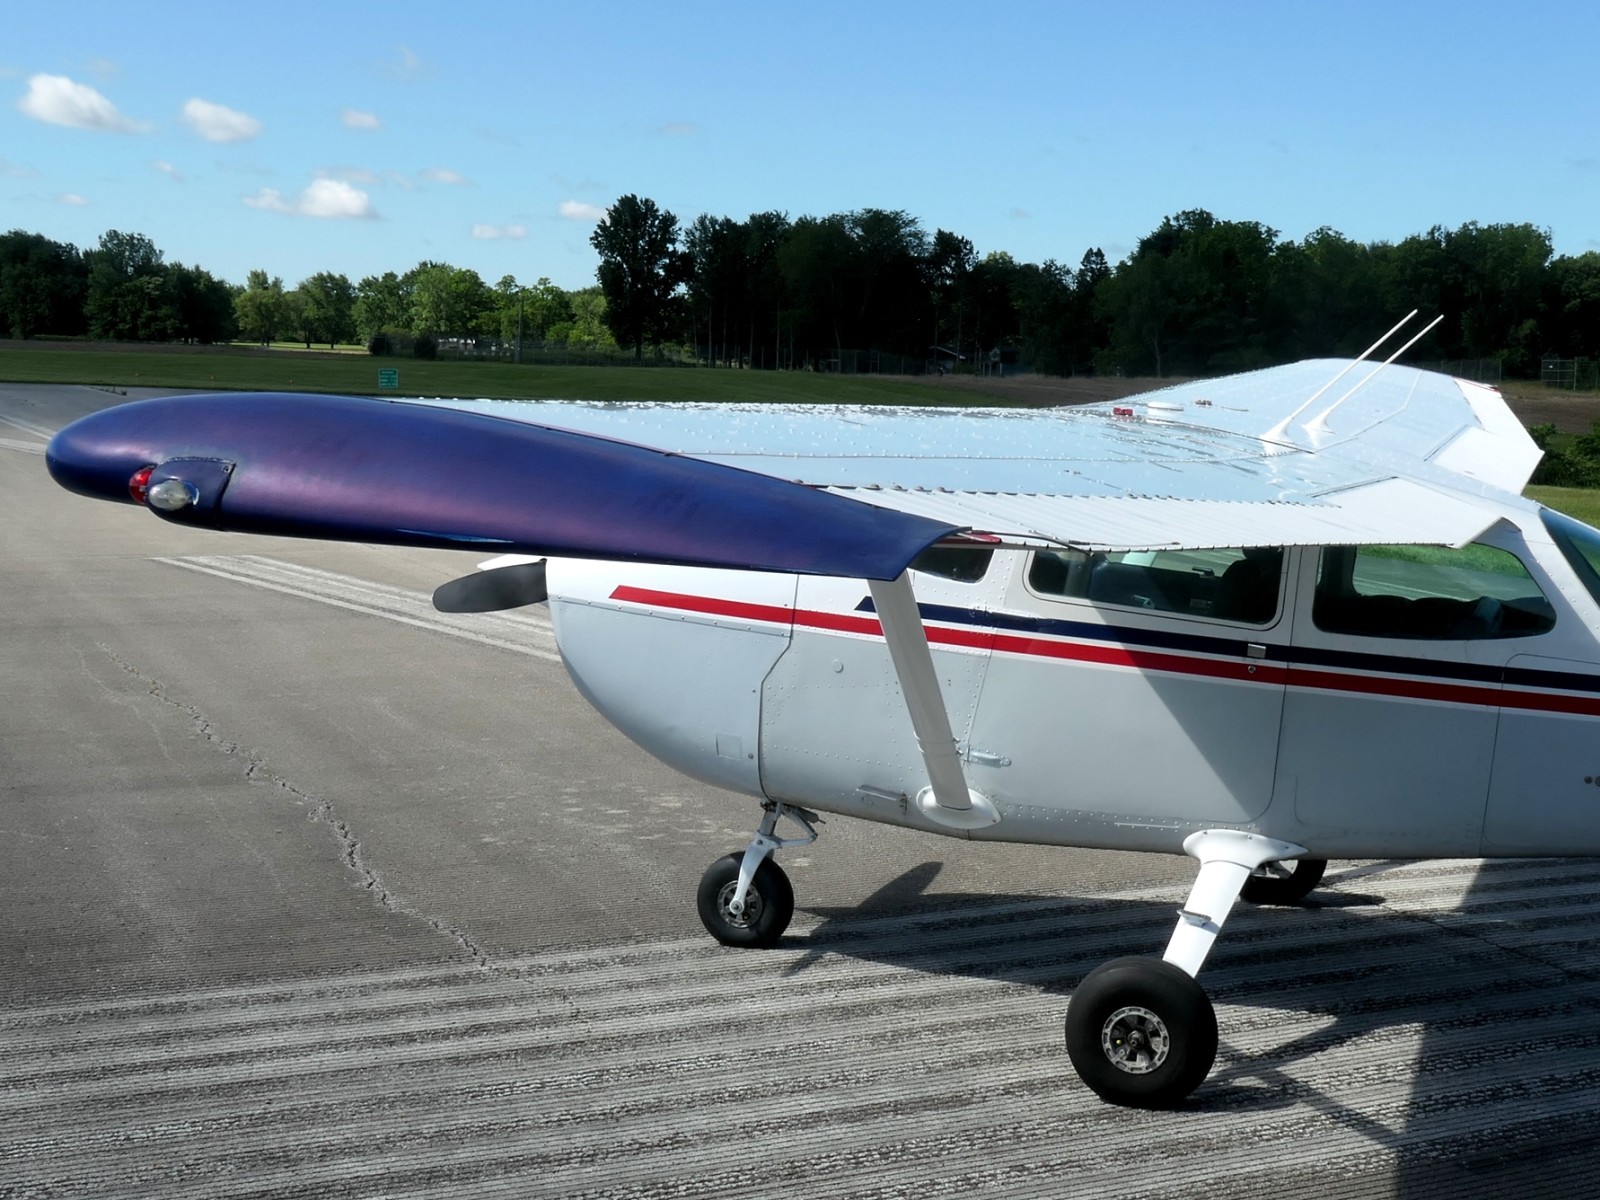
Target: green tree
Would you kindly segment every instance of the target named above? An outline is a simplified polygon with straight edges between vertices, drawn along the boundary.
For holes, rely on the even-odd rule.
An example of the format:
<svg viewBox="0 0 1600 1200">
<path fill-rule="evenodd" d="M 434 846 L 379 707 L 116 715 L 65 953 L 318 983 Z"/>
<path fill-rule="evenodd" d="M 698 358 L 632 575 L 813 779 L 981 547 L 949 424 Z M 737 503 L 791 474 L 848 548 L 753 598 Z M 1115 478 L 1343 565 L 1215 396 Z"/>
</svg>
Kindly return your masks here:
<svg viewBox="0 0 1600 1200">
<path fill-rule="evenodd" d="M 202 268 L 173 264 L 168 271 L 169 286 L 175 299 L 178 321 L 176 336 L 187 342 L 209 344 L 232 341 L 238 331 L 234 305 L 236 289 L 225 281 L 216 278 Z"/>
<path fill-rule="evenodd" d="M 540 277 L 534 285 L 520 286 L 512 276 L 506 275 L 495 286 L 500 336 L 508 345 L 514 342 L 520 322 L 524 343 L 541 341 L 551 338 L 550 330 L 555 326 L 572 323 L 572 305 L 567 293 L 546 277 Z"/>
<path fill-rule="evenodd" d="M 973 320 L 973 342 L 985 360 L 995 351 L 1014 345 L 1020 333 L 1017 299 L 1021 268 L 1011 255 L 1003 251 L 990 251 L 974 267 L 971 276 Z"/>
<path fill-rule="evenodd" d="M 370 342 L 373 338 L 383 335 L 403 335 L 410 332 L 410 283 L 391 271 L 379 276 L 366 276 L 356 285 L 353 312 L 357 334 L 362 340 Z"/>
<path fill-rule="evenodd" d="M 687 263 L 689 312 L 696 331 L 704 330 L 705 360 L 711 365 L 731 361 L 737 356 L 741 330 L 748 321 L 745 254 L 747 230 L 727 217 L 715 218 L 702 213 L 684 233 L 683 241 Z M 694 340 L 699 343 L 698 331 Z"/>
<path fill-rule="evenodd" d="M 74 245 L 55 242 L 39 234 L 15 230 L 0 236 L 0 334 L 21 339 L 44 333 L 72 335 L 86 332 L 84 304 L 87 290 L 87 263 Z"/>
<path fill-rule="evenodd" d="M 1482 226 L 1470 221 L 1449 235 L 1445 244 L 1459 274 L 1462 303 L 1461 336 L 1466 357 L 1501 357 L 1508 373 L 1522 375 L 1536 371 L 1540 352 L 1537 318 L 1542 289 L 1553 251 L 1549 231 L 1527 224 L 1497 224 Z"/>
<path fill-rule="evenodd" d="M 610 332 L 606 314 L 607 302 L 602 289 L 598 285 L 566 293 L 571 316 L 548 327 L 545 333 L 548 339 L 574 348 L 593 349 L 616 349 L 616 344 Z"/>
<path fill-rule="evenodd" d="M 846 226 L 852 239 L 851 318 L 855 343 L 863 348 L 887 349 L 903 355 L 924 356 L 929 332 L 927 318 L 929 240 L 916 218 L 902 210 L 867 208 L 846 215 Z"/>
<path fill-rule="evenodd" d="M 775 211 L 750 214 L 743 224 L 745 242 L 742 256 L 744 267 L 744 314 L 748 324 L 748 358 L 751 366 L 770 366 L 776 370 L 783 358 L 782 344 L 785 331 L 792 333 L 792 321 L 786 321 L 783 279 L 778 260 L 779 252 L 791 229 L 787 214 Z M 792 340 L 789 358 L 793 358 Z M 771 346 L 770 360 L 766 351 Z"/>
<path fill-rule="evenodd" d="M 1276 232 L 1255 222 L 1220 221 L 1204 210 L 1190 210 L 1165 219 L 1159 228 L 1141 240 L 1134 253 L 1100 285 L 1097 312 L 1111 323 L 1111 340 L 1104 357 L 1108 366 L 1135 372 L 1194 374 L 1247 369 L 1269 363 L 1280 317 L 1271 306 Z"/>
<path fill-rule="evenodd" d="M 175 336 L 179 323 L 175 297 L 171 293 L 161 251 L 146 236 L 111 230 L 101 236 L 98 248 L 88 253 L 88 277 L 86 313 L 90 337 L 108 340 L 139 341 L 167 340 Z"/>
<path fill-rule="evenodd" d="M 350 342 L 356 335 L 355 303 L 356 290 L 345 274 L 322 271 L 301 282 L 297 289 L 304 301 L 303 332 L 308 349 L 312 341 L 326 342 L 332 350 L 338 342 Z"/>
<path fill-rule="evenodd" d="M 854 248 L 844 217 L 836 215 L 822 218 L 803 216 L 795 220 L 778 251 L 777 262 L 791 310 L 792 341 L 798 343 L 800 360 L 820 366 L 830 359 L 837 360 L 845 345 Z"/>
<path fill-rule="evenodd" d="M 1065 355 L 1074 373 L 1093 373 L 1095 358 L 1108 345 L 1110 334 L 1108 323 L 1100 313 L 1097 302 L 1100 288 L 1111 275 L 1111 269 L 1102 250 L 1096 247 L 1086 251 L 1074 276 L 1073 289 L 1073 327 Z"/>
<path fill-rule="evenodd" d="M 932 344 L 962 355 L 966 336 L 970 328 L 968 319 L 971 300 L 971 278 L 977 257 L 972 241 L 940 228 L 934 233 L 929 256 L 930 291 L 933 307 Z"/>
<path fill-rule="evenodd" d="M 645 344 L 658 347 L 674 327 L 678 315 L 675 297 L 687 271 L 678 248 L 677 217 L 659 208 L 654 201 L 628 193 L 610 207 L 589 238 L 601 258 L 596 274 L 606 302 L 605 314 L 608 327 L 619 345 L 632 347 L 636 361 L 642 361 Z"/>
<path fill-rule="evenodd" d="M 411 325 L 416 332 L 436 337 L 472 338 L 488 332 L 492 326 L 495 307 L 493 294 L 475 271 L 442 264 L 421 264 L 414 274 L 411 295 Z"/>
<path fill-rule="evenodd" d="M 493 299 L 495 307 L 495 322 L 500 340 L 504 345 L 515 346 L 518 338 L 530 336 L 525 327 L 526 314 L 525 293 L 527 289 L 517 281 L 513 275 L 506 274 L 496 283 L 493 290 Z"/>
<path fill-rule="evenodd" d="M 1074 274 L 1071 270 L 1052 260 L 1038 266 L 1028 264 L 1018 268 L 1016 285 L 1016 302 L 1018 313 L 1018 331 L 1024 359 L 1043 374 L 1068 374 L 1072 371 L 1071 347 L 1078 315 L 1075 300 Z"/>
<path fill-rule="evenodd" d="M 263 269 L 248 272 L 246 287 L 235 298 L 235 314 L 241 337 L 265 346 L 276 340 L 286 327 L 290 314 L 281 278 L 268 276 Z"/>
<path fill-rule="evenodd" d="M 1562 256 L 1552 263 L 1547 273 L 1542 324 L 1545 328 L 1548 348 L 1561 356 L 1600 358 L 1600 252 L 1589 251 L 1577 256 Z"/>
</svg>

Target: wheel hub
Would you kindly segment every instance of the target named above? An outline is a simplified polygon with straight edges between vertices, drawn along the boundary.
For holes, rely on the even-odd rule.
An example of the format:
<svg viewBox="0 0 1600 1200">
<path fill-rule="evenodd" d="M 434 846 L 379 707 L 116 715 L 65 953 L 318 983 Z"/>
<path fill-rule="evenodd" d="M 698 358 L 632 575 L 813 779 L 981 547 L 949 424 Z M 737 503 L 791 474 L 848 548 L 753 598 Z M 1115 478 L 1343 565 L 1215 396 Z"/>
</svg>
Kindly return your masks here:
<svg viewBox="0 0 1600 1200">
<path fill-rule="evenodd" d="M 731 909 L 731 903 L 737 889 L 737 880 L 728 882 L 720 891 L 717 900 L 717 906 L 721 919 L 730 925 L 740 928 L 747 928 L 757 923 L 763 910 L 763 902 L 759 892 L 753 886 L 747 890 L 742 914 L 734 914 Z"/>
<path fill-rule="evenodd" d="M 1171 1045 L 1171 1037 L 1166 1025 L 1154 1012 L 1139 1006 L 1127 1006 L 1114 1011 L 1102 1026 L 1101 1045 L 1108 1060 L 1121 1071 L 1138 1075 L 1154 1071 L 1166 1061 Z"/>
</svg>

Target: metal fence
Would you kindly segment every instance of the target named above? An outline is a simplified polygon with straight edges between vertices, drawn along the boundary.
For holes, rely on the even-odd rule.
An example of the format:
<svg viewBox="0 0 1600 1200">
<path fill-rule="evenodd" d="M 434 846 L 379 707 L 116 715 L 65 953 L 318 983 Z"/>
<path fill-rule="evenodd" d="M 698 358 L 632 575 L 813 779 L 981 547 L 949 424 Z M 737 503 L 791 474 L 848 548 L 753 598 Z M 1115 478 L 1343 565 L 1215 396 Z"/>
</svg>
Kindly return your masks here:
<svg viewBox="0 0 1600 1200">
<path fill-rule="evenodd" d="M 1479 358 L 1458 360 L 1439 360 L 1414 363 L 1419 368 L 1485 384 L 1499 384 L 1503 378 L 1503 364 L 1500 358 Z"/>
<path fill-rule="evenodd" d="M 1541 382 L 1547 387 L 1571 390 L 1600 390 L 1600 361 L 1587 358 L 1562 359 L 1551 356 L 1541 359 Z"/>
</svg>

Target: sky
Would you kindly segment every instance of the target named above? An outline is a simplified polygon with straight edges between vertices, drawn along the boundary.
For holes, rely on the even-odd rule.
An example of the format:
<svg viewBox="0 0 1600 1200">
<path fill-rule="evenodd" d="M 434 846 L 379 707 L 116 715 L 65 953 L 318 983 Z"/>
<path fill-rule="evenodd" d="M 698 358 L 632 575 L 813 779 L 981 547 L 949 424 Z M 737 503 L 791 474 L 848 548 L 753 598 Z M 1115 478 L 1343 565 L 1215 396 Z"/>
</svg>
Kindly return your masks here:
<svg viewBox="0 0 1600 1200">
<path fill-rule="evenodd" d="M 814 1 L 805 5 L 738 2 L 437 3 L 217 5 L 59 2 L 9 5 L 0 33 L 0 229 L 22 229 L 90 249 L 107 229 L 144 234 L 167 256 L 240 284 L 257 267 L 291 285 L 323 269 L 359 278 L 434 260 L 529 284 L 544 276 L 569 290 L 594 283 L 593 223 L 622 194 L 646 196 L 687 224 L 701 213 L 738 218 L 763 210 L 818 216 L 870 207 L 899 210 L 1020 261 L 1076 264 L 1091 246 L 1119 262 L 1166 216 L 1190 209 L 1261 223 L 1296 241 L 1324 225 L 1359 241 L 1397 241 L 1436 225 L 1530 223 L 1549 230 L 1558 255 L 1600 250 L 1600 89 L 1593 81 L 1600 6 L 1590 2 L 1320 3 Z"/>
</svg>

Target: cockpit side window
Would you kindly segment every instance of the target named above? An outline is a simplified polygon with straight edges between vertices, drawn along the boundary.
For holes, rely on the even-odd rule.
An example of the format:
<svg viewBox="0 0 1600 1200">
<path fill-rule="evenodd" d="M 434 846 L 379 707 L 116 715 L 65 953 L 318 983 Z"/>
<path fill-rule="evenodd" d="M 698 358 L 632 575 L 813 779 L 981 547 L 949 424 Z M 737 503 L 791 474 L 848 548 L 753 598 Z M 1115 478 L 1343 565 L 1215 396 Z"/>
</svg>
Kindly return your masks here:
<svg viewBox="0 0 1600 1200">
<path fill-rule="evenodd" d="M 1476 542 L 1460 549 L 1417 545 L 1325 546 L 1320 557 L 1312 620 L 1321 631 L 1358 636 L 1426 640 L 1474 640 L 1525 637 L 1547 632 L 1555 625 L 1554 609 L 1521 561 L 1510 552 Z"/>
<path fill-rule="evenodd" d="M 1547 530 L 1583 585 L 1600 604 L 1600 532 L 1574 519 L 1550 509 L 1541 509 L 1540 516 Z"/>
<path fill-rule="evenodd" d="M 1280 546 L 1191 550 L 1088 552 L 1071 549 L 1036 552 L 1029 565 L 1028 582 L 1035 593 L 1087 600 L 1097 604 L 1126 606 L 1257 625 L 1269 624 L 1277 614 L 1284 555 Z"/>
</svg>

